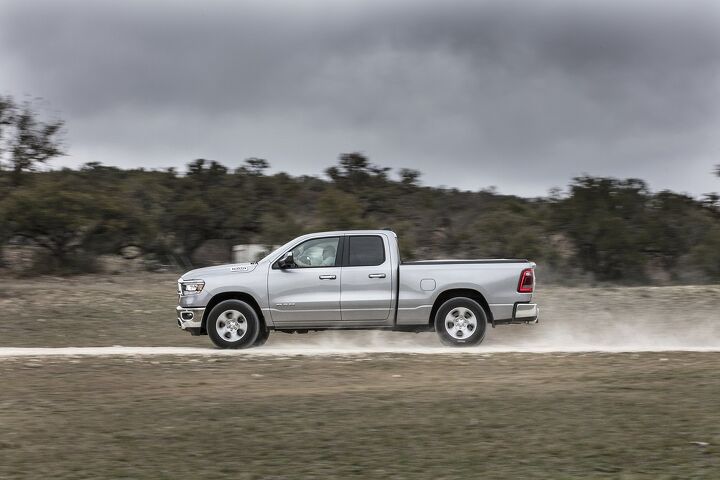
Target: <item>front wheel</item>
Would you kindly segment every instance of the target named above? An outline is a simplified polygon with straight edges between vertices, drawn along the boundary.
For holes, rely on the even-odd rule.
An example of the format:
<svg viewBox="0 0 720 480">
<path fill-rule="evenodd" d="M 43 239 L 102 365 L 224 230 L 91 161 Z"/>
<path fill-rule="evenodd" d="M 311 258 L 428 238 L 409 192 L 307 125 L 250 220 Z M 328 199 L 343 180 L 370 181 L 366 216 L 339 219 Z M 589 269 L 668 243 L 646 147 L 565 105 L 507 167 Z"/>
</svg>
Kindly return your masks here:
<svg viewBox="0 0 720 480">
<path fill-rule="evenodd" d="M 484 340 L 487 324 L 487 316 L 483 308 L 474 300 L 464 297 L 457 297 L 448 300 L 440 306 L 435 317 L 435 329 L 442 343 L 449 346 L 470 346 L 479 344 Z"/>
<path fill-rule="evenodd" d="M 253 345 L 255 347 L 259 347 L 265 344 L 269 338 L 270 330 L 266 328 L 261 328 L 255 341 Z"/>
<path fill-rule="evenodd" d="M 245 302 L 238 300 L 228 300 L 221 302 L 212 309 L 207 319 L 206 328 L 211 341 L 218 347 L 227 349 L 246 348 L 253 346 L 260 330 L 260 322 L 254 309 Z"/>
</svg>

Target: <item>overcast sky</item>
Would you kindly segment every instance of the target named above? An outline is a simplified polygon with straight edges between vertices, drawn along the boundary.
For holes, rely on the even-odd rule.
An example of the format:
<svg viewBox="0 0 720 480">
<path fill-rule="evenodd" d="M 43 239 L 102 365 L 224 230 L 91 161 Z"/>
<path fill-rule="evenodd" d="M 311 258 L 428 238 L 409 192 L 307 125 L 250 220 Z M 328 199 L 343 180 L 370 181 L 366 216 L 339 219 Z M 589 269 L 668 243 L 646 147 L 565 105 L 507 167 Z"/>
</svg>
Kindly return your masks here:
<svg viewBox="0 0 720 480">
<path fill-rule="evenodd" d="M 713 165 L 720 163 L 720 2 L 699 0 L 657 1 L 461 1 L 349 0 L 301 1 L 0 0 L 0 92 L 20 99 L 42 97 L 43 109 L 66 120 L 69 155 L 52 163 L 54 167 L 94 161 L 126 167 L 182 167 L 194 158 L 209 158 L 234 167 L 250 156 L 267 158 L 275 171 L 315 175 L 336 162 L 339 152 L 362 151 L 379 165 L 422 170 L 422 183 L 477 190 L 494 184 L 503 193 L 538 196 L 582 173 L 647 179 L 654 190 L 667 188 L 697 194 L 720 190 L 720 179 L 712 175 Z"/>
</svg>

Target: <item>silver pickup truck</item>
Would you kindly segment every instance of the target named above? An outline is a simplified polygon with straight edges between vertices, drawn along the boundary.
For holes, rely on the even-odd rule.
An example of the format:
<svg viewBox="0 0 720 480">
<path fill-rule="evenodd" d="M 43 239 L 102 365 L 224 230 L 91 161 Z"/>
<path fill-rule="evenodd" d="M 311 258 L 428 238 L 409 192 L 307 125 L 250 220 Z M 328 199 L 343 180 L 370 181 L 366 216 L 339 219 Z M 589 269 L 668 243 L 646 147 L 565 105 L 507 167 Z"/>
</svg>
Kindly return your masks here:
<svg viewBox="0 0 720 480">
<path fill-rule="evenodd" d="M 296 333 L 329 329 L 382 329 L 400 331 L 436 331 L 444 345 L 474 346 L 483 340 L 488 324 L 537 323 L 538 307 L 533 301 L 535 264 L 523 259 L 452 260 L 401 262 L 396 233 L 386 230 L 326 232 L 304 235 L 287 243 L 256 263 L 223 265 L 192 270 L 178 279 L 177 325 L 194 335 L 207 334 L 215 345 L 221 348 L 243 348 L 265 344 L 270 331 Z"/>
</svg>

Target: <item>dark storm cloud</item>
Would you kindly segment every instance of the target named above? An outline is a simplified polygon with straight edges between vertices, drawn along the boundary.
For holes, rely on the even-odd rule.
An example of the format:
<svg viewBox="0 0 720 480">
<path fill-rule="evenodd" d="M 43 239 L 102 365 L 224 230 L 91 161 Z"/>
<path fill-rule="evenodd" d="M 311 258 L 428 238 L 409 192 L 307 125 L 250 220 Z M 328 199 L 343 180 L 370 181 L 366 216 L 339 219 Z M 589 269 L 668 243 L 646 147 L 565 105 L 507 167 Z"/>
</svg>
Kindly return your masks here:
<svg viewBox="0 0 720 480">
<path fill-rule="evenodd" d="M 0 87 L 5 93 L 41 95 L 68 120 L 68 137 L 72 155 L 61 161 L 70 164 L 94 160 L 112 164 L 161 166 L 180 165 L 200 155 L 234 165 L 249 156 L 266 156 L 277 170 L 317 174 L 342 151 L 363 150 L 377 163 L 395 167 L 415 167 L 425 172 L 424 182 L 475 189 L 495 183 L 504 192 L 536 195 L 581 173 L 643 177 L 653 186 L 700 193 L 720 188 L 710 173 L 719 156 L 720 96 L 720 13 L 713 2 L 622 2 L 535 1 L 445 2 L 411 1 L 324 2 L 0 1 Z"/>
</svg>

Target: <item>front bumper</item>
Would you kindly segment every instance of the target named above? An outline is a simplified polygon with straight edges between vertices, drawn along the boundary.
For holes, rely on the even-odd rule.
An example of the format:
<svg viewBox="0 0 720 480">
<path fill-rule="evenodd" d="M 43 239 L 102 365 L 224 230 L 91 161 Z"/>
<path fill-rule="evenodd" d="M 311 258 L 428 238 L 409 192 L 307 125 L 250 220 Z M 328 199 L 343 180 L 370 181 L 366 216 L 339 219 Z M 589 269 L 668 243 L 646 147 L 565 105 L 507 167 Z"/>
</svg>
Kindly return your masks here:
<svg viewBox="0 0 720 480">
<path fill-rule="evenodd" d="M 191 308 L 179 306 L 176 307 L 177 317 L 177 323 L 178 327 L 184 330 L 191 328 L 200 328 L 202 324 L 205 308 Z"/>
<path fill-rule="evenodd" d="M 533 303 L 519 303 L 515 305 L 513 313 L 513 323 L 538 323 L 539 319 L 539 308 L 537 304 Z"/>
</svg>

